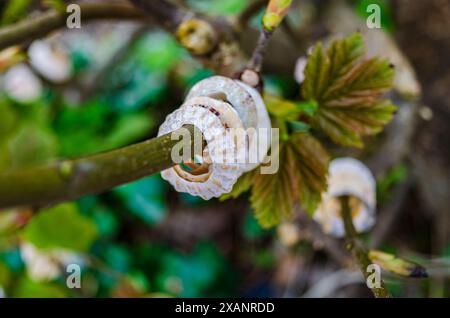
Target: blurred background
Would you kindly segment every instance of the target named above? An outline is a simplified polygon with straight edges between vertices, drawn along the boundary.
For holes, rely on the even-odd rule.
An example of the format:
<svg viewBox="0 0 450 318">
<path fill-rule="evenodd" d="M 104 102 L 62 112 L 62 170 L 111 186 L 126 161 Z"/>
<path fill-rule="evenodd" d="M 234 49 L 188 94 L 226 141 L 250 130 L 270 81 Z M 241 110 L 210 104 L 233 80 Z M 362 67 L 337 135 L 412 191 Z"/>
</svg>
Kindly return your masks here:
<svg viewBox="0 0 450 318">
<path fill-rule="evenodd" d="M 145 297 L 168 296 L 194 297 L 213 296 L 292 297 L 371 297 L 358 272 L 343 267 L 324 250 L 324 242 L 299 221 L 268 230 L 262 229 L 254 218 L 246 196 L 223 202 L 202 199 L 176 192 L 157 174 L 103 193 L 37 211 L 29 206 L 0 212 L 0 297 Z M 427 267 L 429 277 L 425 279 L 406 279 L 386 273 L 384 279 L 395 297 L 450 297 L 450 125 L 450 0 L 413 1 L 409 0 L 326 1 L 296 0 L 284 24 L 275 34 L 269 46 L 263 70 L 266 91 L 289 99 L 298 99 L 299 89 L 294 79 L 295 63 L 314 42 L 360 30 L 366 37 L 370 53 L 392 57 L 400 75 L 391 97 L 399 107 L 396 117 L 383 134 L 367 140 L 364 151 L 335 148 L 332 155 L 352 155 L 362 158 L 377 177 L 377 221 L 374 229 L 362 238 L 366 244 L 413 260 Z M 0 171 L 37 165 L 63 158 L 72 158 L 117 148 L 154 137 L 165 116 L 181 104 L 187 91 L 196 82 L 213 74 L 190 56 L 171 35 L 153 23 L 106 21 L 83 23 L 82 28 L 55 32 L 45 38 L 0 52 Z M 200 12 L 225 18 L 233 23 L 242 18 L 242 12 L 258 0 L 187 0 L 176 2 Z M 14 0 L 0 2 L 1 25 L 5 26 L 49 8 L 53 1 Z M 238 32 L 240 43 L 248 55 L 256 43 L 263 7 L 255 10 Z M 366 34 L 367 5 L 377 3 L 382 10 L 382 35 Z M 81 288 L 66 288 L 66 266 L 71 262 L 82 267 Z"/>
</svg>

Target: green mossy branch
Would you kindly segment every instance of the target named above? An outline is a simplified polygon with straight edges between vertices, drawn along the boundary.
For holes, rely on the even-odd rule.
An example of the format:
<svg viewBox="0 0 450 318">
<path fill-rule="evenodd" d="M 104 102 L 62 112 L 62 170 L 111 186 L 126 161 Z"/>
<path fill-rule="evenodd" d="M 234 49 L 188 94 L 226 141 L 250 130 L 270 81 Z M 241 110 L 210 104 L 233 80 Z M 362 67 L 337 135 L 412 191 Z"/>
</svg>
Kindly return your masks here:
<svg viewBox="0 0 450 318">
<path fill-rule="evenodd" d="M 61 161 L 42 166 L 0 172 L 0 208 L 19 206 L 41 206 L 76 199 L 82 196 L 101 193 L 116 186 L 130 182 L 166 169 L 174 165 L 171 158 L 172 147 L 180 141 L 171 139 L 171 134 L 167 134 L 134 145 L 78 159 Z M 200 133 L 193 125 L 187 125 L 188 132 L 192 135 Z M 194 138 L 191 138 L 191 145 L 193 148 Z"/>
</svg>

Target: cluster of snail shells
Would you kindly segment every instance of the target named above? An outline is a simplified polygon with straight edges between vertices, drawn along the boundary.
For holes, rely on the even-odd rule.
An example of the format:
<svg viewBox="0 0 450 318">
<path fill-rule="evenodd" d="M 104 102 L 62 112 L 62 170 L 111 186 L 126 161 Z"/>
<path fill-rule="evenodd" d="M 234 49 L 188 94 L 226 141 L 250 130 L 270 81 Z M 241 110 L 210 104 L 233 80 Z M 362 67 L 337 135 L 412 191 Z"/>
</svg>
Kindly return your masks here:
<svg viewBox="0 0 450 318">
<path fill-rule="evenodd" d="M 263 137 L 266 142 L 261 146 L 265 148 L 257 150 L 264 155 L 257 158 L 263 158 L 267 152 L 270 144 L 271 124 L 267 111 L 261 96 L 258 91 L 242 82 L 221 76 L 214 76 L 196 83 L 189 92 L 184 102 L 179 108 L 169 115 L 159 129 L 158 135 L 168 134 L 188 124 L 196 126 L 201 132 L 207 144 L 204 148 L 201 156 L 195 158 L 195 162 L 187 162 L 165 170 L 161 172 L 161 177 L 171 183 L 178 192 L 185 192 L 195 196 L 199 196 L 206 200 L 220 196 L 231 191 L 238 178 L 244 173 L 257 167 L 262 161 L 241 161 L 237 159 L 247 158 L 250 151 L 250 146 L 259 138 Z M 246 134 L 245 138 L 235 138 L 234 134 L 229 132 L 234 129 L 250 130 L 254 133 Z M 230 157 L 225 154 L 235 154 Z"/>
<path fill-rule="evenodd" d="M 356 231 L 359 233 L 367 231 L 374 225 L 376 217 L 376 181 L 370 170 L 361 162 L 353 158 L 336 158 L 330 164 L 328 178 L 328 188 L 326 192 L 322 194 L 322 200 L 313 217 L 322 227 L 325 233 L 329 234 L 336 237 L 344 237 L 345 231 L 341 213 L 341 203 L 339 198 L 342 196 L 349 196 L 349 203 L 353 221 Z"/>
</svg>

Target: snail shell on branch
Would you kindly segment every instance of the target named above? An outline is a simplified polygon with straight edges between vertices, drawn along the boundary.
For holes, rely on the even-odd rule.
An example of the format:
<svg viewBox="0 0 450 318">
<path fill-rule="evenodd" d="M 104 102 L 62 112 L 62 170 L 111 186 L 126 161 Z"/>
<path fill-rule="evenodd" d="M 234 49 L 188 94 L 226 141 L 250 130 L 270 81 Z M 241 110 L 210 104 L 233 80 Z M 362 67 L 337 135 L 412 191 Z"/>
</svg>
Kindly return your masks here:
<svg viewBox="0 0 450 318">
<path fill-rule="evenodd" d="M 247 147 L 258 142 L 259 134 L 264 134 L 262 140 L 266 141 L 258 144 L 258 147 L 264 147 L 264 149 L 259 149 L 260 153 L 267 154 L 269 148 L 271 137 L 271 122 L 262 98 L 257 90 L 240 81 L 221 76 L 213 76 L 203 80 L 194 85 L 187 96 L 187 99 L 197 96 L 211 96 L 225 100 L 228 103 L 236 110 L 243 124 L 244 128 L 249 129 L 254 129 L 255 134 L 249 133 Z M 249 162 L 242 167 L 244 172 L 249 171 L 257 167 L 264 156 L 258 157 L 258 162 Z M 246 152 L 249 153 L 250 149 L 246 148 Z"/>
<path fill-rule="evenodd" d="M 198 83 L 192 88 L 182 106 L 167 117 L 165 121 L 160 127 L 158 135 L 167 134 L 189 124 L 196 126 L 202 133 L 207 144 L 201 155 L 192 160 L 165 170 L 161 174 L 163 178 L 171 183 L 178 192 L 186 192 L 207 200 L 231 191 L 238 178 L 245 172 L 255 168 L 260 162 L 251 163 L 239 161 L 248 154 L 250 144 L 258 137 L 258 128 L 266 128 L 267 138 L 263 151 L 266 156 L 270 144 L 271 124 L 263 100 L 256 90 L 241 82 L 219 76 L 214 76 Z M 237 138 L 232 129 L 244 131 L 249 128 L 255 129 L 256 134 L 246 134 L 244 138 Z"/>
<path fill-rule="evenodd" d="M 376 182 L 370 170 L 361 162 L 352 158 L 339 158 L 334 160 L 330 163 L 328 181 L 328 188 L 327 192 L 322 194 L 322 201 L 318 208 L 314 214 L 314 219 L 321 224 L 325 232 L 337 237 L 343 237 L 345 233 L 344 226 L 341 216 L 341 207 L 339 197 L 346 195 L 350 197 L 350 206 L 354 225 L 357 232 L 363 232 L 368 230 L 375 224 L 376 192 Z"/>
<path fill-rule="evenodd" d="M 22 63 L 10 68 L 6 73 L 4 79 L 3 88 L 6 94 L 11 98 L 16 101 L 20 103 L 27 103 L 35 101 L 41 97 L 43 92 L 43 86 L 41 81 L 32 71 L 26 64 Z"/>
<path fill-rule="evenodd" d="M 180 165 L 164 170 L 161 174 L 163 178 L 171 183 L 178 192 L 185 192 L 201 197 L 206 200 L 230 192 L 234 184 L 242 173 L 238 165 L 224 162 L 223 149 L 223 144 L 227 145 L 227 151 L 233 151 L 242 146 L 237 144 L 235 140 L 231 138 L 226 133 L 228 127 L 242 128 L 242 123 L 233 108 L 224 102 L 218 101 L 208 97 L 196 97 L 188 100 L 178 109 L 167 117 L 165 121 L 160 127 L 158 135 L 166 134 L 178 129 L 184 125 L 191 124 L 196 126 L 202 133 L 207 143 L 202 156 L 197 164 L 187 163 L 191 165 Z M 215 115 L 220 109 L 220 116 Z"/>
<path fill-rule="evenodd" d="M 305 71 L 307 63 L 307 58 L 303 56 L 302 56 L 297 59 L 295 68 L 294 73 L 294 77 L 297 83 L 300 84 L 305 80 Z"/>
<path fill-rule="evenodd" d="M 72 75 L 72 63 L 70 59 L 69 53 L 61 44 L 57 42 L 57 39 L 48 39 L 46 40 L 36 40 L 29 46 L 28 53 L 31 66 L 44 77 L 48 80 L 57 83 L 62 83 L 68 81 Z"/>
</svg>

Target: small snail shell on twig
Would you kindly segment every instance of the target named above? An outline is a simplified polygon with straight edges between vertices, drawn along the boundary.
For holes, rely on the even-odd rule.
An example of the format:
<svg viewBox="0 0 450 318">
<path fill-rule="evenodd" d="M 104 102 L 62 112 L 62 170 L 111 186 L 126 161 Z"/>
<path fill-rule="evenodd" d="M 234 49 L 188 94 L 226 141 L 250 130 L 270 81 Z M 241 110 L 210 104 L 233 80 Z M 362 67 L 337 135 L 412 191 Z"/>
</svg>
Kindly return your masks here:
<svg viewBox="0 0 450 318">
<path fill-rule="evenodd" d="M 234 140 L 223 140 L 230 136 L 226 134 L 226 127 L 242 127 L 242 123 L 236 113 L 232 115 L 234 110 L 228 104 L 206 97 L 188 99 L 180 108 L 168 116 L 159 129 L 159 135 L 165 134 L 180 128 L 184 125 L 191 124 L 195 125 L 202 133 L 207 143 L 200 162 L 187 167 L 180 165 L 164 170 L 161 174 L 163 178 L 171 183 L 178 192 L 186 192 L 203 198 L 207 200 L 213 197 L 217 197 L 224 193 L 230 192 L 234 184 L 242 173 L 238 166 L 231 164 L 219 163 L 223 157 L 222 147 L 224 143 L 228 145 L 228 150 L 231 151 L 238 147 Z M 212 110 L 218 111 L 218 108 L 222 110 L 220 118 Z M 233 121 L 233 126 L 228 126 Z"/>
<path fill-rule="evenodd" d="M 45 78 L 51 82 L 58 83 L 66 82 L 72 75 L 72 63 L 69 54 L 62 45 L 58 43 L 54 38 L 49 40 L 36 40 L 29 46 L 28 53 L 31 66 Z"/>
<path fill-rule="evenodd" d="M 343 237 L 345 233 L 344 226 L 341 216 L 341 206 L 339 197 L 345 195 L 350 196 L 350 206 L 354 225 L 357 232 L 363 232 L 368 230 L 374 225 L 375 221 L 376 193 L 376 182 L 370 170 L 361 162 L 352 158 L 339 158 L 334 160 L 330 163 L 328 179 L 328 188 L 327 192 L 322 194 L 322 201 L 314 214 L 314 219 L 319 222 L 326 233 L 338 237 Z"/>
<path fill-rule="evenodd" d="M 307 63 L 307 58 L 303 56 L 302 56 L 297 59 L 295 68 L 294 73 L 294 77 L 297 83 L 300 84 L 305 80 L 305 74 L 304 74 Z"/>
<path fill-rule="evenodd" d="M 262 99 L 257 91 L 243 83 L 227 78 L 219 76 L 214 76 L 198 83 L 191 89 L 184 104 L 178 109 L 168 116 L 160 128 L 158 135 L 167 134 L 180 128 L 184 125 L 191 124 L 197 127 L 202 133 L 207 144 L 203 151 L 202 156 L 195 158 L 198 162 L 187 162 L 165 170 L 161 174 L 163 178 L 171 183 L 178 192 L 186 192 L 207 200 L 231 191 L 238 178 L 245 172 L 255 168 L 260 162 L 241 162 L 240 159 L 246 159 L 249 150 L 249 146 L 258 136 L 258 128 L 265 128 L 267 143 L 263 143 L 263 152 L 266 156 L 270 142 L 271 127 L 269 117 Z M 243 130 L 254 127 L 256 134 L 246 134 L 244 138 L 237 138 L 233 132 L 229 133 L 232 129 L 239 129 Z"/>
</svg>

